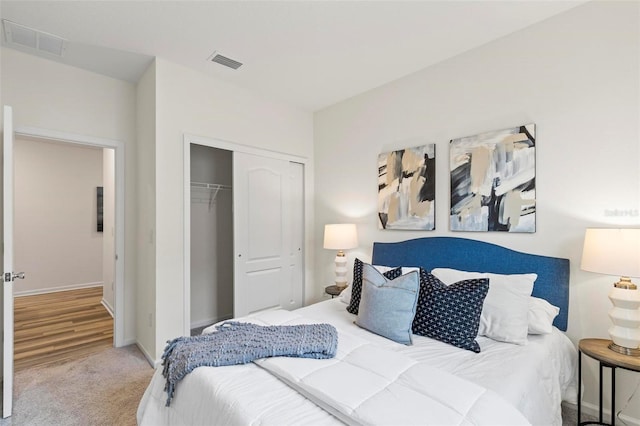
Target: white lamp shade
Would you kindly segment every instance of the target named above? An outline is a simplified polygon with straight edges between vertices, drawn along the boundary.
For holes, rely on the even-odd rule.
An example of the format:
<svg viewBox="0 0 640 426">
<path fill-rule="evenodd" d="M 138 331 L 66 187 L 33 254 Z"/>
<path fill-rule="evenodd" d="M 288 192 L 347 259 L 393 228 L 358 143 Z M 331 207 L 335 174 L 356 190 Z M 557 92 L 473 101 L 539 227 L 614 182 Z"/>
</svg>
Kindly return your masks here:
<svg viewBox="0 0 640 426">
<path fill-rule="evenodd" d="M 358 246 L 357 237 L 357 229 L 355 224 L 325 224 L 324 239 L 324 243 L 323 247 L 326 249 L 345 250 L 355 248 Z"/>
<path fill-rule="evenodd" d="M 586 230 L 582 256 L 581 269 L 586 271 L 599 273 L 608 275 L 632 277 L 640 277 L 640 229 L 613 229 L 591 228 Z"/>
</svg>

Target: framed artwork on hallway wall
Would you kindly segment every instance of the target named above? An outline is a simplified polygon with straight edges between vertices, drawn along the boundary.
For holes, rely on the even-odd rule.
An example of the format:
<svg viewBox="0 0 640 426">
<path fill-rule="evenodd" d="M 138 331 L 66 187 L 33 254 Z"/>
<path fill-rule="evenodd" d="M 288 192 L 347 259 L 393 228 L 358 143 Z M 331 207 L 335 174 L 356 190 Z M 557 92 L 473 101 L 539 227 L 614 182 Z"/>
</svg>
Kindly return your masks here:
<svg viewBox="0 0 640 426">
<path fill-rule="evenodd" d="M 401 230 L 435 230 L 435 144 L 428 144 L 420 146 L 378 154 L 378 224 L 380 229 Z"/>
<path fill-rule="evenodd" d="M 535 232 L 536 226 L 535 161 L 535 124 L 529 124 L 456 139 L 450 140 L 450 230 L 455 231 L 495 231 L 529 233 Z"/>
<path fill-rule="evenodd" d="M 104 212 L 104 204 L 103 187 L 99 185 L 96 189 L 96 196 L 97 218 L 97 229 L 96 227 L 97 232 L 103 232 Z"/>
</svg>

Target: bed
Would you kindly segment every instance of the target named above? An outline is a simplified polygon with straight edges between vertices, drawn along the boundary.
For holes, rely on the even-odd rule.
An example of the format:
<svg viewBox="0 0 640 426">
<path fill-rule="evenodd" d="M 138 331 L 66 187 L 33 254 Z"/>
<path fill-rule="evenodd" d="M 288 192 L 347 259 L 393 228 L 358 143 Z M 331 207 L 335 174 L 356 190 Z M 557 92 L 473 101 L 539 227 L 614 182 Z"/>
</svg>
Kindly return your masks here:
<svg viewBox="0 0 640 426">
<path fill-rule="evenodd" d="M 569 288 L 569 260 L 523 253 L 488 243 L 461 238 L 429 237 L 394 243 L 374 243 L 372 262 L 380 273 L 398 267 L 418 267 L 441 275 L 441 280 L 449 289 L 462 276 L 471 272 L 487 274 L 491 290 L 501 278 L 535 274 L 535 282 L 527 301 L 535 300 L 557 307 L 556 314 L 548 317 L 549 329 L 542 332 L 531 331 L 532 305 L 527 312 L 530 334 L 525 331 L 527 341 L 515 343 L 496 340 L 508 340 L 490 333 L 495 323 L 490 323 L 475 339 L 480 349 L 479 353 L 464 349 L 434 338 L 412 335 L 412 345 L 402 344 L 368 331 L 354 323 L 361 316 L 346 311 L 353 297 L 346 292 L 340 297 L 311 305 L 291 312 L 280 310 L 260 312 L 241 320 L 263 325 L 329 323 L 339 331 L 338 350 L 335 358 L 324 360 L 289 358 L 269 358 L 238 366 L 197 368 L 180 382 L 170 406 L 166 406 L 165 380 L 158 368 L 139 405 L 137 417 L 140 425 L 251 425 L 416 424 L 561 424 L 561 401 L 576 402 L 577 351 L 566 335 Z"/>
</svg>

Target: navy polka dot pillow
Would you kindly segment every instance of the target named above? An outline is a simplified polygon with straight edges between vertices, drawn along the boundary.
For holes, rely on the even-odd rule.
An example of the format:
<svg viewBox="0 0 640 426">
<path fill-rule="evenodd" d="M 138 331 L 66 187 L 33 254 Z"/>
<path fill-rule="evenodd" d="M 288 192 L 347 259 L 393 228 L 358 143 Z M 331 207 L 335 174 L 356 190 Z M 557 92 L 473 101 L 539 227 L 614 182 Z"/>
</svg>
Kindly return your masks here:
<svg viewBox="0 0 640 426">
<path fill-rule="evenodd" d="M 361 298 L 362 286 L 362 268 L 364 263 L 360 260 L 356 258 L 354 262 L 352 289 L 351 288 L 352 293 L 350 302 L 346 309 L 350 313 L 357 315 L 359 311 L 359 306 Z M 402 268 L 398 267 L 385 272 L 383 274 L 387 279 L 392 280 L 402 275 Z"/>
<path fill-rule="evenodd" d="M 480 347 L 476 340 L 483 304 L 489 288 L 489 279 L 485 278 L 464 280 L 447 286 L 434 276 L 421 268 L 420 273 L 420 290 L 417 309 L 412 326 L 413 333 L 439 340 L 457 347 L 479 353 Z"/>
</svg>

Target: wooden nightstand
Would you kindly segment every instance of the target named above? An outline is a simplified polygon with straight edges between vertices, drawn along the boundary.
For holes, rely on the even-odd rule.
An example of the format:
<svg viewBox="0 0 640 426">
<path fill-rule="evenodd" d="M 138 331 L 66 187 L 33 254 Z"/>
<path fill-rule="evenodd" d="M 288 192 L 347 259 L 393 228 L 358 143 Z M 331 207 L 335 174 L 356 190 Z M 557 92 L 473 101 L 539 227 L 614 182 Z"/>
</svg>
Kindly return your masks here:
<svg viewBox="0 0 640 426">
<path fill-rule="evenodd" d="M 621 368 L 632 371 L 640 372 L 640 357 L 635 357 L 618 353 L 609 349 L 608 346 L 612 340 L 591 338 L 581 339 L 579 343 L 579 362 L 578 367 L 579 371 L 578 382 L 578 405 L 577 412 L 579 425 L 596 424 L 603 424 L 603 367 L 611 368 L 611 426 L 615 426 L 615 372 L 616 368 Z M 583 353 L 599 362 L 599 422 L 580 422 L 581 416 L 581 383 L 582 355 Z"/>
<path fill-rule="evenodd" d="M 325 287 L 325 293 L 332 296 L 330 297 L 333 298 L 340 295 L 342 291 L 343 291 L 345 287 L 341 288 L 335 285 L 332 285 Z"/>
</svg>

